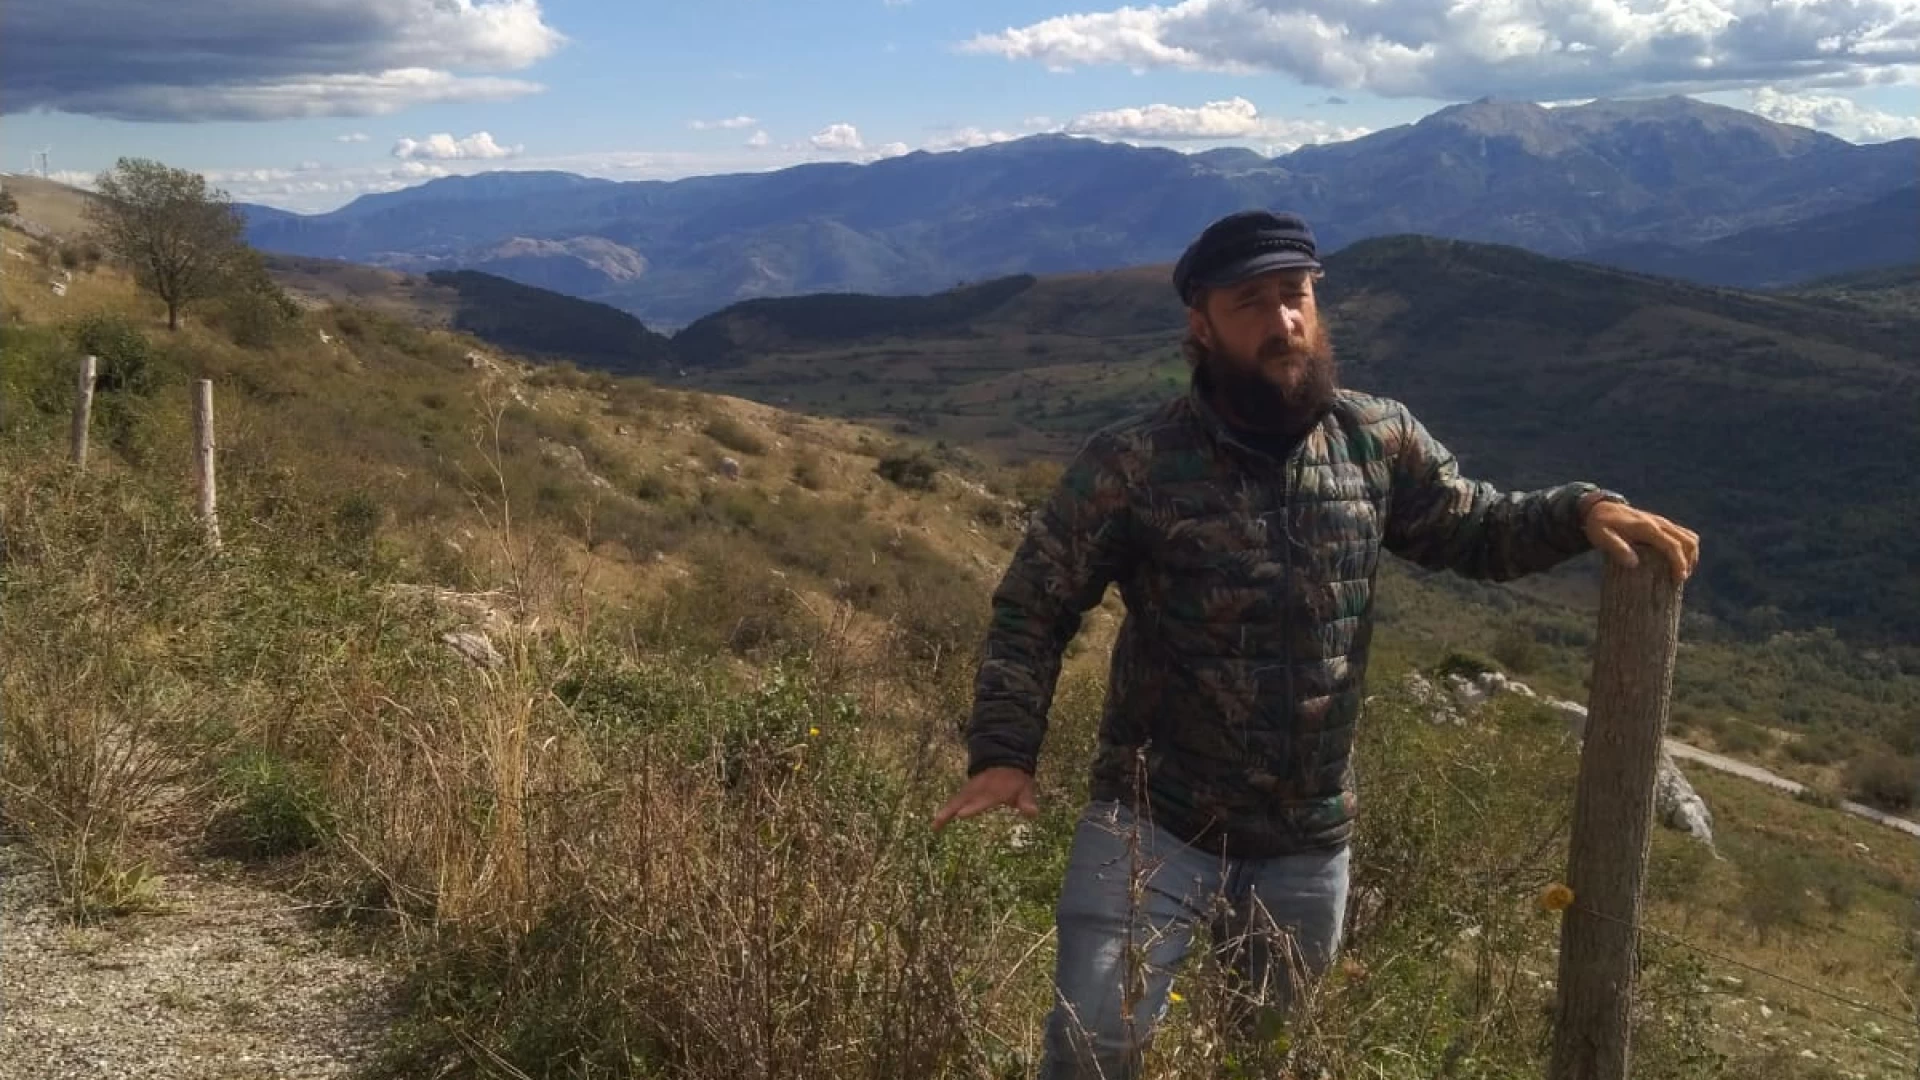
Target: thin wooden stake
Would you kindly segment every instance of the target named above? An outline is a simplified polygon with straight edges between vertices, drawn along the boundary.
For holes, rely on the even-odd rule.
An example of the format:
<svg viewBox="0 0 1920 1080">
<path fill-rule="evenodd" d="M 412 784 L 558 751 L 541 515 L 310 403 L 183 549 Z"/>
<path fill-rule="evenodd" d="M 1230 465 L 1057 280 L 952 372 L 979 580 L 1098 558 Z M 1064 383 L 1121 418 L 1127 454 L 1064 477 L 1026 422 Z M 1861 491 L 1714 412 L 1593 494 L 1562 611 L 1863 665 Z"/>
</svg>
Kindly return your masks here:
<svg viewBox="0 0 1920 1080">
<path fill-rule="evenodd" d="M 201 379 L 194 382 L 193 419 L 196 443 L 196 470 L 198 482 L 199 514 L 205 526 L 207 542 L 213 550 L 218 551 L 221 547 L 216 505 L 215 449 L 212 384 L 210 380 Z"/>
<path fill-rule="evenodd" d="M 1589 715 L 1586 720 L 1571 832 L 1568 878 L 1574 901 L 1563 917 L 1553 1051 L 1548 1080 L 1624 1080 L 1628 1076 L 1630 1023 L 1638 965 L 1638 930 L 1654 806 L 1655 779 L 1667 721 L 1675 658 L 1681 591 L 1664 556 L 1648 547 L 1635 546 L 1640 565 L 1624 569 L 1607 560 L 1595 644 Z"/>
<path fill-rule="evenodd" d="M 71 461 L 77 467 L 84 467 L 86 463 L 91 409 L 97 373 L 97 358 L 91 354 L 83 358 L 80 368 L 75 405 L 72 419 L 71 442 Z"/>
</svg>

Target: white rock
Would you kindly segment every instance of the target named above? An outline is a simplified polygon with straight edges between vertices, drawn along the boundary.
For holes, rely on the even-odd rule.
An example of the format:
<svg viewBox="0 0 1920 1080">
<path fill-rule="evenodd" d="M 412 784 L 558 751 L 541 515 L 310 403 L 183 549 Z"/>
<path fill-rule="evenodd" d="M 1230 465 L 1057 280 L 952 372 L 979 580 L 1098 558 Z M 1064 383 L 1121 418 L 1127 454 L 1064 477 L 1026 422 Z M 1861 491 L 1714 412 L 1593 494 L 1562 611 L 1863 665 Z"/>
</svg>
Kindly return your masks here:
<svg viewBox="0 0 1920 1080">
<path fill-rule="evenodd" d="M 1759 1011 L 1763 1019 L 1770 1019 L 1773 1014 L 1773 1009 L 1762 1003 L 1759 1007 Z"/>
<path fill-rule="evenodd" d="M 441 640 L 453 648 L 471 662 L 479 666 L 491 668 L 503 662 L 504 658 L 485 635 L 471 631 L 451 631 L 441 635 Z"/>
<path fill-rule="evenodd" d="M 719 461 L 719 472 L 729 479 L 736 479 L 740 476 L 741 468 L 740 463 L 732 457 L 724 457 Z"/>
<path fill-rule="evenodd" d="M 1863 842 L 1856 842 L 1852 845 L 1856 851 L 1862 854 L 1866 854 L 1870 853 L 1870 848 Z"/>
</svg>

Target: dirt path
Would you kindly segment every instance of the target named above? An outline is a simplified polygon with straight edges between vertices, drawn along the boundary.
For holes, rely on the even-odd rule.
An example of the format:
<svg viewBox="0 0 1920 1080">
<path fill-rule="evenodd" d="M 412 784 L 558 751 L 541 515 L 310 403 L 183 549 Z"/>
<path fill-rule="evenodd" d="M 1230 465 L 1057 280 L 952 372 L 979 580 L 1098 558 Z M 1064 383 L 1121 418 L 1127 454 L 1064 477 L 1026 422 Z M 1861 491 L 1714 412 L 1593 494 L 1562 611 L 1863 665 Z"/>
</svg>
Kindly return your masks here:
<svg viewBox="0 0 1920 1080">
<path fill-rule="evenodd" d="M 1694 747 L 1670 738 L 1664 741 L 1670 756 L 1695 762 L 1720 771 L 1735 775 L 1791 793 L 1797 794 L 1804 789 L 1804 785 L 1759 767 Z M 1850 801 L 1841 801 L 1841 809 L 1892 828 L 1920 837 L 1920 823 L 1883 812 L 1874 808 Z"/>
<path fill-rule="evenodd" d="M 79 928 L 65 922 L 55 907 L 52 879 L 38 859 L 19 846 L 0 846 L 0 1080 L 189 1080 L 336 1080 L 370 1061 L 391 1019 L 395 978 L 374 961 L 342 952 L 302 921 L 285 895 L 191 871 L 166 875 L 159 890 L 160 910 L 123 917 L 100 928 Z"/>
</svg>

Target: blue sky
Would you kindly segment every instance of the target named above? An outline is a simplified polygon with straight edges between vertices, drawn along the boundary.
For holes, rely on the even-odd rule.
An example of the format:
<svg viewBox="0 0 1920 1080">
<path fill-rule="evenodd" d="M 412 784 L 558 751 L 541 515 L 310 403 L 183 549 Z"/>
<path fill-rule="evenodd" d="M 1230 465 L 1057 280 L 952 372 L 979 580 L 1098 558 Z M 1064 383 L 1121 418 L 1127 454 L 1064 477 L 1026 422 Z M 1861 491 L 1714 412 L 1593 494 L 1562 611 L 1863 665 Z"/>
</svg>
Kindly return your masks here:
<svg viewBox="0 0 1920 1080">
<path fill-rule="evenodd" d="M 1759 0 L 1552 0 L 1530 5 L 1450 5 L 1444 0 L 1191 0 L 1127 8 L 1110 0 L 709 0 L 687 5 L 583 0 L 172 0 L 6 0 L 0 21 L 0 169 L 25 172 L 48 146 L 52 171 L 80 183 L 124 154 L 202 170 L 236 197 L 310 212 L 449 172 L 549 167 L 628 180 L 774 168 L 811 160 L 867 160 L 912 149 L 948 149 L 1048 130 L 1198 150 L 1236 144 L 1270 153 L 1411 121 L 1451 102 L 1487 95 L 1544 102 L 1683 92 L 1866 141 L 1920 133 L 1920 0 L 1814 0 L 1791 9 Z"/>
</svg>

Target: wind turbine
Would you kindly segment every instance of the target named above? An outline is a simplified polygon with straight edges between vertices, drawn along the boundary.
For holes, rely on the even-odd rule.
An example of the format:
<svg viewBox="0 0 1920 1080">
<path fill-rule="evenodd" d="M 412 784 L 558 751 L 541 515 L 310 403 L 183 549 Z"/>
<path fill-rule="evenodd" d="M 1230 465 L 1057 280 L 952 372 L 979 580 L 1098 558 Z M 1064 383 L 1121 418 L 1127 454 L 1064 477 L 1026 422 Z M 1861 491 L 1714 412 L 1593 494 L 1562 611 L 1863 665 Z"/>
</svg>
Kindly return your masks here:
<svg viewBox="0 0 1920 1080">
<path fill-rule="evenodd" d="M 49 157 L 51 149 L 50 143 L 35 153 L 39 161 L 40 174 L 42 179 L 47 179 L 49 175 Z"/>
</svg>

